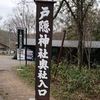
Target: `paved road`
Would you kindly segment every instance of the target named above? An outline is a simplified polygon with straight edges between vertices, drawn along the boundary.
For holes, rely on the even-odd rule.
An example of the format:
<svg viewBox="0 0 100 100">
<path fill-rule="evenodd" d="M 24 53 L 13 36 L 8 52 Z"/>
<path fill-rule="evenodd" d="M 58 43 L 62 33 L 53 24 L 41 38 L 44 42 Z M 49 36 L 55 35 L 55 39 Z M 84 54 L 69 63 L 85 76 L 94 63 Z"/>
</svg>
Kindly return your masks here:
<svg viewBox="0 0 100 100">
<path fill-rule="evenodd" d="M 8 70 L 12 67 L 16 66 L 20 66 L 20 63 L 21 65 L 25 64 L 25 61 L 21 61 L 21 63 L 20 62 L 20 61 L 13 59 L 12 60 L 13 56 L 4 56 L 0 55 L 0 70 Z"/>
<path fill-rule="evenodd" d="M 5 100 L 1 97 L 0 95 L 0 100 Z"/>
<path fill-rule="evenodd" d="M 25 61 L 21 61 L 21 62 L 17 60 L 11 59 L 14 57 L 12 56 L 4 56 L 0 55 L 0 71 L 5 70 L 10 70 L 10 68 L 16 66 L 20 66 L 21 63 L 21 65 L 25 64 Z M 5 100 L 1 97 L 0 95 L 0 100 Z"/>
</svg>

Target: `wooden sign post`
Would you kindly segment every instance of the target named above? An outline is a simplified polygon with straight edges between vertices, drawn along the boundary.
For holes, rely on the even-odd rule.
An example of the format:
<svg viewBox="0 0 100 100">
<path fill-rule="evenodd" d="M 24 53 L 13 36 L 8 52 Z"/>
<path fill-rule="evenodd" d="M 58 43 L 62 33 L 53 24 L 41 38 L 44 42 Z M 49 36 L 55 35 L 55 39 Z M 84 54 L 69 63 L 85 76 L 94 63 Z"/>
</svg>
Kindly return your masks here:
<svg viewBox="0 0 100 100">
<path fill-rule="evenodd" d="M 37 0 L 35 1 L 37 6 L 36 16 L 37 14 L 36 19 L 36 71 L 35 75 L 36 79 L 35 84 L 35 94 L 36 92 L 35 99 L 38 100 L 50 100 L 50 80 L 51 60 L 52 39 L 53 23 L 53 7 L 54 1 L 48 0 L 50 1 L 42 0 Z"/>
</svg>

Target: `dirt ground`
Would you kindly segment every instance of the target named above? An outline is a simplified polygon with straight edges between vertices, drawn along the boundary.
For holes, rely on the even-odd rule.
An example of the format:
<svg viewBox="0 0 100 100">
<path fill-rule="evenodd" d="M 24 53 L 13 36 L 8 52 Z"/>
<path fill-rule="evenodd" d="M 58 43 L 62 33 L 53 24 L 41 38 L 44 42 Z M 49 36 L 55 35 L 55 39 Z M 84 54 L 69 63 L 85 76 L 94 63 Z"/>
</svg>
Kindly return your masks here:
<svg viewBox="0 0 100 100">
<path fill-rule="evenodd" d="M 6 98 L 8 99 L 6 100 L 29 100 L 29 98 L 34 98 L 34 90 L 28 86 L 28 85 L 24 83 L 10 70 L 6 70 L 4 71 L 0 71 L 0 91 L 1 89 L 3 93 L 3 97 Z"/>
<path fill-rule="evenodd" d="M 30 87 L 19 78 L 11 69 L 13 67 L 8 68 L 10 69 L 6 69 L 6 68 L 2 70 L 0 70 L 0 91 L 2 91 L 2 95 L 4 98 L 4 100 L 36 100 L 32 98 L 36 97 L 35 96 L 35 92 L 34 89 Z M 50 100 L 55 100 L 52 98 L 50 98 Z M 12 59 L 8 59 L 10 60 Z M 9 61 L 11 62 L 13 61 Z M 3 63 L 2 64 L 3 66 Z"/>
</svg>

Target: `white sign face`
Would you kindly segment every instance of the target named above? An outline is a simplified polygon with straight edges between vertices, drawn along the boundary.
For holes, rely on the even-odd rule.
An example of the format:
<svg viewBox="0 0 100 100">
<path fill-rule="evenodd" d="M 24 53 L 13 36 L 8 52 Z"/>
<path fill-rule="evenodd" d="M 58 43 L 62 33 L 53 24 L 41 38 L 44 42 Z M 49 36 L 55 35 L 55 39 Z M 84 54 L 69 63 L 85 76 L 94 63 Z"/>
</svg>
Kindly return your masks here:
<svg viewBox="0 0 100 100">
<path fill-rule="evenodd" d="M 17 60 L 25 60 L 25 49 L 17 49 Z"/>
</svg>

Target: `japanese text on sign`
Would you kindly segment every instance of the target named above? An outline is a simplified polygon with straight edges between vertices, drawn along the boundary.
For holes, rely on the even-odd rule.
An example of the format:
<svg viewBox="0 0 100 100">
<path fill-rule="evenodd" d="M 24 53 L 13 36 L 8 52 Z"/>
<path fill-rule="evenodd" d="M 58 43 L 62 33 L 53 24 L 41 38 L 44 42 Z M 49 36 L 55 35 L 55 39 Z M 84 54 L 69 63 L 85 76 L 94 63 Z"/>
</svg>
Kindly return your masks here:
<svg viewBox="0 0 100 100">
<path fill-rule="evenodd" d="M 37 76 L 39 80 L 38 88 L 38 92 L 39 96 L 45 96 L 47 94 L 47 90 L 45 90 L 49 87 L 48 86 L 45 82 L 45 80 L 47 80 L 48 79 L 47 70 L 49 70 L 48 61 L 48 57 L 49 59 L 48 54 L 47 47 L 49 44 L 50 39 L 47 34 L 48 34 L 50 30 L 49 25 L 49 20 L 44 20 L 44 17 L 48 17 L 50 13 L 49 7 L 41 7 L 41 11 L 42 10 L 40 13 L 39 22 L 39 32 L 41 32 L 39 36 L 38 42 L 38 46 L 39 44 L 40 48 L 38 48 L 38 57 L 40 60 L 39 61 L 38 70 L 39 68 L 38 76 Z M 41 33 L 44 32 L 44 34 Z M 42 90 L 41 88 L 42 86 Z"/>
</svg>

